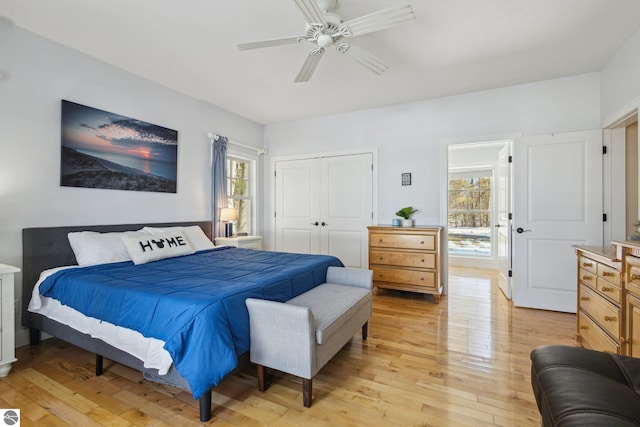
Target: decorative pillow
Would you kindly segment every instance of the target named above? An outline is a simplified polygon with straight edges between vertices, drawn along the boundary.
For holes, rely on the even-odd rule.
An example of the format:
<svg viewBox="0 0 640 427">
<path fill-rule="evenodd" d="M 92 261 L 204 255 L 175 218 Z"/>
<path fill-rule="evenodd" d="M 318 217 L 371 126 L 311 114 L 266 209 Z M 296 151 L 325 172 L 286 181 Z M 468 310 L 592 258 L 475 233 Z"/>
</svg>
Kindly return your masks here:
<svg viewBox="0 0 640 427">
<path fill-rule="evenodd" d="M 145 234 L 141 236 L 123 236 L 122 240 L 129 254 L 136 265 L 167 258 L 193 254 L 195 251 L 185 236 L 181 231 L 175 231 L 165 234 L 157 234 L 153 235 Z"/>
<path fill-rule="evenodd" d="M 126 248 L 121 239 L 122 236 L 134 236 L 139 235 L 144 236 L 147 234 L 136 231 L 101 233 L 90 231 L 84 231 L 80 232 L 70 232 L 67 236 L 77 261 L 79 265 L 102 264 L 106 263 L 127 261 L 132 260 Z"/>
<path fill-rule="evenodd" d="M 161 228 L 149 227 L 144 227 L 141 231 L 151 234 L 162 234 L 174 231 L 181 231 L 185 236 L 192 247 L 196 251 L 211 249 L 216 247 L 199 226 L 195 225 L 193 226 L 181 226 Z"/>
</svg>

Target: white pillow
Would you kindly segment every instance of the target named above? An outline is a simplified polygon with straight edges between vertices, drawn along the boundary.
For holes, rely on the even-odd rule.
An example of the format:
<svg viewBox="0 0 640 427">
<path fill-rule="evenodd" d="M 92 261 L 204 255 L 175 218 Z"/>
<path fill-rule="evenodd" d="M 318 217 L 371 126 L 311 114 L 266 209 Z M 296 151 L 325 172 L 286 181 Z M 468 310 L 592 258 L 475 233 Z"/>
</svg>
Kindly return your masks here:
<svg viewBox="0 0 640 427">
<path fill-rule="evenodd" d="M 80 265 L 102 264 L 107 263 L 132 260 L 126 248 L 121 239 L 122 236 L 147 235 L 144 233 L 136 231 L 119 232 L 101 233 L 89 231 L 83 231 L 81 232 L 70 232 L 67 236 L 79 266 Z"/>
<path fill-rule="evenodd" d="M 175 231 L 165 234 L 157 234 L 153 235 L 145 234 L 141 236 L 122 236 L 122 240 L 129 254 L 136 265 L 167 258 L 193 254 L 195 251 L 184 234 L 180 231 Z"/>
<path fill-rule="evenodd" d="M 213 249 L 215 246 L 199 226 L 195 225 L 193 226 L 181 226 L 161 228 L 149 227 L 144 227 L 141 231 L 151 234 L 162 234 L 174 231 L 181 231 L 185 236 L 195 251 L 207 250 L 208 249 Z"/>
</svg>

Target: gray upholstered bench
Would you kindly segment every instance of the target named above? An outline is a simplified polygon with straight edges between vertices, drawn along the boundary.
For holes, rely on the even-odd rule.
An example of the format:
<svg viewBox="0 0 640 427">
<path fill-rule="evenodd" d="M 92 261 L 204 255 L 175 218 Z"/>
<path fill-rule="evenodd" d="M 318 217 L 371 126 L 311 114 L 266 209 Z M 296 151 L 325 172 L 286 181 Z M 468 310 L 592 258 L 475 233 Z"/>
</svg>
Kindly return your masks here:
<svg viewBox="0 0 640 427">
<path fill-rule="evenodd" d="M 246 303 L 250 318 L 250 360 L 258 366 L 258 383 L 260 391 L 264 391 L 268 388 L 267 375 L 267 367 L 302 377 L 304 407 L 310 407 L 312 398 L 312 377 L 361 329 L 363 341 L 367 338 L 368 322 L 372 312 L 372 271 L 352 268 L 328 267 L 326 282 L 284 303 L 266 300 L 247 298 Z"/>
</svg>

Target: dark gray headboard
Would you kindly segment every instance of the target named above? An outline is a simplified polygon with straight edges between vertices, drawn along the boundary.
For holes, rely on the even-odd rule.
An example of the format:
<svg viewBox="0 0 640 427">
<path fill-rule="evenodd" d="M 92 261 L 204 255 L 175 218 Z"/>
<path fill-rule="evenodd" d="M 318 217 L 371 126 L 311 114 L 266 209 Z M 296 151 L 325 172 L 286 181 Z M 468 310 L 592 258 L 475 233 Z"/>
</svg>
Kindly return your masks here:
<svg viewBox="0 0 640 427">
<path fill-rule="evenodd" d="M 138 230 L 144 226 L 155 227 L 161 227 L 199 225 L 210 239 L 212 229 L 210 221 L 193 221 L 191 222 L 161 223 L 131 224 L 51 227 L 41 228 L 29 228 L 23 229 L 23 257 L 22 310 L 22 324 L 26 327 L 30 327 L 28 307 L 32 291 L 42 271 L 59 266 L 72 265 L 77 263 L 67 237 L 68 232 L 84 231 L 111 232 Z"/>
</svg>

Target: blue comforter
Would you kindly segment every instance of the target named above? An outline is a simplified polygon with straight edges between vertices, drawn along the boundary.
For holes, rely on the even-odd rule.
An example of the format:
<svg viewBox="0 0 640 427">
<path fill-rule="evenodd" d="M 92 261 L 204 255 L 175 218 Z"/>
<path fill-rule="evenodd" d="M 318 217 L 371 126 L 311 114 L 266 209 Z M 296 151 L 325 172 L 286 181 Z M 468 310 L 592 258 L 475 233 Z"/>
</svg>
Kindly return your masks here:
<svg viewBox="0 0 640 427">
<path fill-rule="evenodd" d="M 248 297 L 285 301 L 323 283 L 329 266 L 343 266 L 337 258 L 330 256 L 258 251 L 238 248 L 222 247 L 185 256 L 138 265 L 125 262 L 63 270 L 47 278 L 40 286 L 40 294 L 58 300 L 88 316 L 138 331 L 145 336 L 163 340 L 178 372 L 188 381 L 193 396 L 197 399 L 205 392 L 216 385 L 237 366 L 238 356 L 249 350 L 249 321 L 245 301 Z"/>
</svg>

